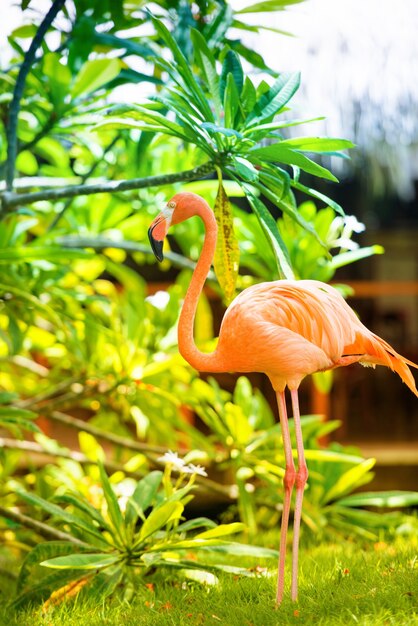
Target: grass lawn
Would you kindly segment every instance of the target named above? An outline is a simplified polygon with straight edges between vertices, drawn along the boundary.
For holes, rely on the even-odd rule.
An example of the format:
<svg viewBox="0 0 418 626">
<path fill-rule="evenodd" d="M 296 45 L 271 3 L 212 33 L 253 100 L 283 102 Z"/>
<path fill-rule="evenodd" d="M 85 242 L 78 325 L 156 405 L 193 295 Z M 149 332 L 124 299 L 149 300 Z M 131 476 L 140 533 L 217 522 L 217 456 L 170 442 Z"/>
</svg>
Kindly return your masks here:
<svg viewBox="0 0 418 626">
<path fill-rule="evenodd" d="M 161 578 L 147 579 L 148 587 L 140 580 L 135 597 L 128 603 L 116 597 L 104 604 L 92 598 L 69 600 L 44 612 L 40 606 L 16 613 L 5 607 L 13 592 L 13 580 L 3 573 L 0 582 L 0 624 L 10 626 L 99 626 L 103 625 L 198 626 L 271 626 L 291 624 L 327 625 L 334 626 L 354 624 L 366 626 L 392 625 L 405 626 L 418 624 L 418 538 L 399 539 L 392 543 L 361 544 L 345 542 L 301 549 L 300 598 L 297 604 L 292 603 L 288 594 L 279 610 L 274 610 L 275 576 L 254 579 L 222 577 L 218 585 L 210 588 L 193 583 L 182 583 L 181 579 L 171 578 L 162 582 Z"/>
</svg>

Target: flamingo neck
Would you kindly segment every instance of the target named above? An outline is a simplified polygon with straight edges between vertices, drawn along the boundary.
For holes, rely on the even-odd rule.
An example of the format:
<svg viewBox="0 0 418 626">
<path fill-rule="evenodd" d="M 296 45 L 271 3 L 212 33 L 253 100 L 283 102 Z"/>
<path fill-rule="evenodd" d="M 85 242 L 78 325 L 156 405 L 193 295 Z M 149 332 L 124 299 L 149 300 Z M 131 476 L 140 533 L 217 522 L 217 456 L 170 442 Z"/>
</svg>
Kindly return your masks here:
<svg viewBox="0 0 418 626">
<path fill-rule="evenodd" d="M 201 253 L 190 282 L 184 301 L 179 319 L 178 330 L 178 342 L 179 350 L 184 359 L 197 370 L 202 371 L 216 371 L 218 367 L 216 362 L 217 358 L 216 351 L 212 353 L 203 353 L 197 347 L 194 341 L 194 322 L 199 298 L 212 263 L 215 252 L 217 237 L 217 225 L 215 217 L 209 206 L 205 203 L 201 203 L 195 213 L 201 218 L 204 223 L 205 229 L 205 237 Z"/>
</svg>

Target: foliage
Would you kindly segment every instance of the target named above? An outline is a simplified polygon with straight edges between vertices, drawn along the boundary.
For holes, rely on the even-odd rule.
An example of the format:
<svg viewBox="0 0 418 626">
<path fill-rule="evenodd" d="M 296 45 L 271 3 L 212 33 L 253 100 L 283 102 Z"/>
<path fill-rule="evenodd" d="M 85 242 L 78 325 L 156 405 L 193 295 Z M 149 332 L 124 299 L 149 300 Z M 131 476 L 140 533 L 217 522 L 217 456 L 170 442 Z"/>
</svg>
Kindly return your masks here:
<svg viewBox="0 0 418 626">
<path fill-rule="evenodd" d="M 196 474 L 201 470 L 197 466 L 180 464 L 180 474 L 173 487 L 171 479 L 172 463 L 167 461 L 166 472 L 154 471 L 138 482 L 130 496 L 118 498 L 103 467 L 99 463 L 100 479 L 103 495 L 99 508 L 77 493 L 68 492 L 54 499 L 59 503 L 46 500 L 33 493 L 18 491 L 19 496 L 29 504 L 40 507 L 50 516 L 69 528 L 68 541 L 40 543 L 26 557 L 22 565 L 17 585 L 18 595 L 15 606 L 40 597 L 47 598 L 70 583 L 82 587 L 89 584 L 89 590 L 104 597 L 111 595 L 117 587 L 123 585 L 126 598 L 131 597 L 134 592 L 132 581 L 133 572 L 145 577 L 149 572 L 165 568 L 173 568 L 192 580 L 213 584 L 216 580 L 213 572 L 221 571 L 241 575 L 252 575 L 248 569 L 223 564 L 222 556 L 240 555 L 261 558 L 277 557 L 276 552 L 265 548 L 227 541 L 224 537 L 242 531 L 243 524 L 217 525 L 209 519 L 201 517 L 183 521 L 184 506 L 192 499 L 191 491 Z M 30 577 L 31 570 L 38 564 L 55 571 L 35 583 Z"/>
<path fill-rule="evenodd" d="M 215 58 L 204 39 L 196 30 L 191 33 L 194 49 L 194 60 L 199 73 L 197 78 L 193 75 L 188 61 L 166 27 L 154 18 L 154 26 L 172 53 L 174 63 L 159 58 L 155 63 L 170 76 L 172 85 L 152 96 L 150 103 L 141 105 L 117 105 L 106 110 L 106 118 L 98 127 L 111 128 L 128 128 L 143 131 L 151 129 L 177 138 L 196 147 L 197 153 L 206 158 L 217 168 L 219 180 L 218 198 L 224 198 L 214 206 L 226 217 L 217 219 L 221 226 L 219 236 L 221 242 L 218 247 L 224 250 L 223 257 L 215 257 L 215 270 L 221 277 L 221 285 L 228 284 L 227 299 L 231 299 L 234 292 L 233 266 L 237 264 L 232 230 L 228 225 L 229 204 L 222 186 L 222 172 L 226 179 L 238 180 L 272 247 L 280 276 L 289 278 L 293 275 L 286 248 L 279 231 L 264 202 L 259 196 L 261 194 L 309 232 L 317 236 L 312 224 L 304 220 L 297 208 L 290 186 L 298 182 L 300 170 L 331 180 L 337 180 L 330 172 L 307 157 L 304 152 L 336 152 L 353 146 L 348 140 L 311 137 L 286 139 L 278 133 L 281 129 L 300 124 L 300 120 L 274 121 L 277 114 L 282 113 L 299 85 L 299 74 L 281 74 L 272 85 L 262 81 L 257 88 L 247 74 L 245 78 L 239 56 L 226 46 L 221 52 L 222 66 L 218 72 Z M 294 173 L 293 179 L 282 166 L 292 165 Z M 166 110 L 175 115 L 175 121 L 165 115 Z M 317 197 L 317 192 L 306 187 L 305 191 Z M 270 140 L 268 146 L 259 145 L 266 139 Z M 338 205 L 322 196 L 329 204 Z M 118 114 L 112 117 L 109 112 Z"/>
<path fill-rule="evenodd" d="M 0 171 L 6 182 L 1 188 L 0 241 L 0 425 L 12 438 L 1 438 L 1 535 L 7 550 L 27 554 L 21 566 L 18 603 L 50 596 L 50 604 L 81 591 L 109 595 L 120 587 L 129 599 L 135 578 L 170 568 L 197 582 L 215 582 L 215 573 L 249 574 L 248 568 L 230 564 L 242 555 L 271 557 L 272 551 L 224 540 L 241 529 L 251 536 L 278 523 L 282 498 L 283 457 L 278 429 L 265 398 L 242 376 L 230 394 L 212 379 L 204 383 L 178 355 L 176 333 L 178 313 L 203 237 L 201 224 L 191 222 L 178 228 L 159 275 L 172 285 L 150 295 L 147 282 L 156 277 L 145 238 L 148 225 L 162 201 L 181 188 L 199 192 L 213 205 L 220 233 L 211 288 L 228 303 L 238 290 L 256 281 L 291 276 L 329 280 L 339 266 L 381 251 L 380 247 L 357 248 L 351 237 L 359 228 L 337 203 L 310 185 L 313 180 L 337 180 L 326 167 L 326 158 L 353 146 L 346 139 L 289 136 L 289 130 L 303 122 L 287 115 L 291 101 L 299 86 L 299 74 L 278 73 L 229 30 L 259 32 L 246 22 L 246 14 L 283 9 L 299 0 L 269 0 L 235 11 L 222 0 L 155 2 L 153 15 L 145 3 L 72 1 L 67 3 L 54 23 L 37 13 L 33 2 L 22 2 L 22 10 L 30 21 L 9 35 L 11 62 L 0 71 Z M 304 416 L 304 435 L 311 472 L 304 513 L 306 525 L 315 533 L 339 533 L 376 537 L 383 527 L 392 531 L 405 521 L 403 513 L 376 515 L 363 507 L 406 507 L 417 503 L 414 493 L 351 494 L 370 479 L 373 462 L 335 444 L 323 450 L 317 440 L 337 427 L 335 421 L 324 424 L 315 416 Z M 186 509 L 194 494 L 214 497 L 234 523 L 219 525 Z M 213 340 L 210 295 L 202 294 L 197 315 L 197 341 L 210 347 Z M 77 431 L 77 442 L 64 446 L 55 424 Z M 168 449 L 184 450 L 188 464 L 165 463 Z M 310 196 L 316 201 L 297 205 L 294 191 Z M 50 30 L 43 40 L 35 21 Z M 31 455 L 41 455 L 50 462 L 38 464 Z M 195 465 L 203 462 L 209 477 Z"/>
</svg>

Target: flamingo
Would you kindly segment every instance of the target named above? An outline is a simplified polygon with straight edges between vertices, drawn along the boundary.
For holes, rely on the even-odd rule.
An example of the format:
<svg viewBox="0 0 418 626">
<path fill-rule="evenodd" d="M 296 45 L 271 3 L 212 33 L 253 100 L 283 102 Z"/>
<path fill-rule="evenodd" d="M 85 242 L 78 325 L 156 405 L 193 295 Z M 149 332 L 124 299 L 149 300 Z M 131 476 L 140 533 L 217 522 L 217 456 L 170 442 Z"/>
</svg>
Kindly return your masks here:
<svg viewBox="0 0 418 626">
<path fill-rule="evenodd" d="M 298 389 L 302 380 L 309 374 L 359 362 L 365 366 L 384 365 L 396 372 L 417 397 L 418 392 L 409 366 L 418 366 L 400 355 L 386 342 L 363 325 L 338 291 L 328 284 L 313 280 L 280 280 L 256 284 L 244 290 L 232 301 L 223 318 L 216 348 L 212 353 L 201 353 L 194 341 L 194 322 L 198 301 L 214 257 L 217 238 L 217 223 L 213 212 L 205 200 L 196 194 L 182 191 L 174 196 L 151 223 L 148 234 L 153 252 L 159 261 L 163 260 L 163 242 L 169 228 L 194 216 L 201 217 L 205 228 L 204 243 L 184 300 L 178 323 L 178 348 L 185 360 L 198 371 L 211 372 L 263 372 L 268 376 L 276 394 L 285 456 L 284 497 L 280 536 L 276 606 L 281 604 L 284 594 L 285 556 L 291 499 L 294 486 L 296 492 L 293 527 L 291 599 L 296 602 L 298 593 L 298 555 L 303 496 L 308 474 L 303 444 L 298 397 Z M 297 464 L 295 468 L 289 431 L 285 395 L 286 386 L 290 392 L 296 438 Z"/>
</svg>

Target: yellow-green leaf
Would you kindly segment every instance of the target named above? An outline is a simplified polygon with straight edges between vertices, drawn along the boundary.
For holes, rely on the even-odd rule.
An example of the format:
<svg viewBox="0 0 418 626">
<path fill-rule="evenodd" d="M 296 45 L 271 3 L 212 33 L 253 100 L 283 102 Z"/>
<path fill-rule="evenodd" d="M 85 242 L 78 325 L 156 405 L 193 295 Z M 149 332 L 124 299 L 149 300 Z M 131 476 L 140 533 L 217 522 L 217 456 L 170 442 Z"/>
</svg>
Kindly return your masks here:
<svg viewBox="0 0 418 626">
<path fill-rule="evenodd" d="M 89 60 L 84 64 L 75 79 L 71 91 L 72 98 L 75 98 L 81 95 L 93 92 L 102 87 L 107 83 L 114 79 L 119 74 L 121 67 L 121 61 L 115 58 L 109 59 L 102 58 Z"/>
<path fill-rule="evenodd" d="M 227 524 L 222 524 L 198 534 L 194 539 L 211 539 L 242 532 L 245 530 L 245 524 L 238 522 Z"/>
<path fill-rule="evenodd" d="M 218 237 L 214 261 L 214 268 L 216 276 L 224 294 L 224 299 L 227 305 L 231 302 L 234 297 L 239 265 L 239 249 L 238 242 L 235 236 L 233 226 L 233 218 L 229 199 L 221 182 L 220 181 L 214 209 L 215 215 L 218 226 Z"/>
<path fill-rule="evenodd" d="M 356 487 L 363 483 L 363 478 L 372 468 L 376 464 L 376 459 L 371 458 L 365 460 L 358 465 L 348 470 L 338 479 L 327 493 L 325 497 L 325 501 L 326 503 L 345 495 Z"/>
</svg>

